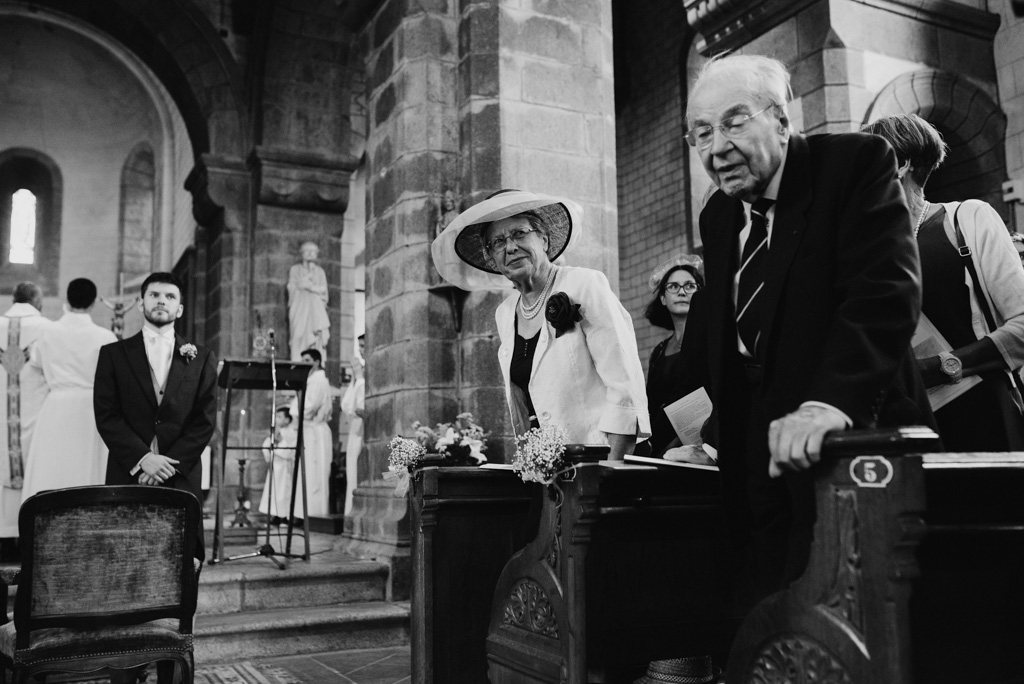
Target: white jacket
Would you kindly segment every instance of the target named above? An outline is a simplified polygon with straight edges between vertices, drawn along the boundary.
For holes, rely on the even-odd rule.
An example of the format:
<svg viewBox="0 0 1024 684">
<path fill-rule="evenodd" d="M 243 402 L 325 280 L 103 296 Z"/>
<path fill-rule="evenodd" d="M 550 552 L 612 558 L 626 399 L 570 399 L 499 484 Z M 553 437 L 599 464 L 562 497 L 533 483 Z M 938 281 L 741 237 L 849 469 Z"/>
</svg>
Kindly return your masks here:
<svg viewBox="0 0 1024 684">
<path fill-rule="evenodd" d="M 556 338 L 555 330 L 546 319 L 540 331 L 530 378 L 530 394 L 540 426 L 557 425 L 565 430 L 570 443 L 607 444 L 605 433 L 636 434 L 639 440 L 650 435 L 645 384 L 631 318 L 612 291 L 604 274 L 591 269 L 561 266 L 558 271 L 551 292 L 565 292 L 573 303 L 581 305 L 582 320 L 573 329 Z M 495 315 L 501 343 L 498 355 L 514 431 L 517 436 L 526 432 L 530 425 L 524 394 L 510 382 L 510 366 L 514 344 L 516 307 L 520 293 L 514 293 L 500 304 Z"/>
<path fill-rule="evenodd" d="M 973 329 L 977 338 L 990 337 L 1010 369 L 1016 370 L 1024 366 L 1024 269 L 1004 223 L 996 211 L 988 204 L 979 200 L 969 200 L 962 203 L 943 203 L 946 213 L 944 224 L 947 237 L 953 246 L 958 246 L 952 220 L 959 205 L 958 220 L 966 245 L 971 251 L 981 287 L 984 292 L 997 327 L 995 331 L 990 331 L 980 308 L 971 275 L 964 269 L 964 281 L 969 289 Z"/>
</svg>

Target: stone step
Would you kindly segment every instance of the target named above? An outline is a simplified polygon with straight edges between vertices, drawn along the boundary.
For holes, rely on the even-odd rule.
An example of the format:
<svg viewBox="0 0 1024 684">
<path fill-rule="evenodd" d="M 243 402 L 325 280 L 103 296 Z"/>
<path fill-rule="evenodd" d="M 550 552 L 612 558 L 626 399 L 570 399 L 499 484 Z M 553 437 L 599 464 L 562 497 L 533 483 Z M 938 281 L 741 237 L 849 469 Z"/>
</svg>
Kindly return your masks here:
<svg viewBox="0 0 1024 684">
<path fill-rule="evenodd" d="M 389 568 L 386 564 L 364 560 L 358 560 L 339 553 L 313 555 L 313 561 L 307 562 L 297 559 L 285 559 L 286 569 L 280 570 L 268 558 L 256 557 L 205 567 L 200 577 L 197 611 L 198 615 L 270 610 L 284 608 L 317 607 L 385 600 Z"/>
<path fill-rule="evenodd" d="M 342 650 L 363 649 L 405 645 L 409 643 L 409 603 L 368 602 L 332 606 L 276 609 L 241 613 L 196 615 L 194 650 L 197 666 L 237 662 L 257 657 L 270 657 Z"/>
</svg>

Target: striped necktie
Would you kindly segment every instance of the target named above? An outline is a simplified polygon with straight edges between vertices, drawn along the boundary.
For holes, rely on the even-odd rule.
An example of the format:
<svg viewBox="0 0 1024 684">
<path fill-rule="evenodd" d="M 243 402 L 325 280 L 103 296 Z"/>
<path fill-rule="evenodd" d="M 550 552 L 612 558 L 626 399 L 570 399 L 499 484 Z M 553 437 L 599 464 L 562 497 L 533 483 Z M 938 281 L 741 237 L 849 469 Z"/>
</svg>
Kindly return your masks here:
<svg viewBox="0 0 1024 684">
<path fill-rule="evenodd" d="M 751 227 L 742 253 L 737 295 L 737 328 L 740 339 L 753 357 L 757 358 L 757 348 L 761 331 L 761 319 L 760 296 L 764 283 L 764 270 L 768 255 L 767 212 L 775 201 L 762 198 L 753 203 L 751 210 Z"/>
</svg>

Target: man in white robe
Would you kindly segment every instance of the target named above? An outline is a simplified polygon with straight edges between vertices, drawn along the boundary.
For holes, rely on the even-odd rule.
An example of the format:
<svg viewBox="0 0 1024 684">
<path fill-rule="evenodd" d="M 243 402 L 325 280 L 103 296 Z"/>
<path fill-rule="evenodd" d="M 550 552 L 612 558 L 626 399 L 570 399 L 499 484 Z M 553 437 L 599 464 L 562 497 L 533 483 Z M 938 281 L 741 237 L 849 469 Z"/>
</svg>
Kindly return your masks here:
<svg viewBox="0 0 1024 684">
<path fill-rule="evenodd" d="M 333 399 L 330 385 L 325 372 L 322 368 L 322 355 L 318 350 L 310 348 L 302 351 L 301 360 L 312 365 L 307 381 L 303 414 L 303 446 L 308 513 L 311 517 L 329 515 L 329 482 L 333 451 L 333 438 L 329 423 L 333 410 Z M 298 415 L 297 401 L 292 401 L 292 415 Z M 302 517 L 302 511 L 297 502 L 295 517 Z"/>
<path fill-rule="evenodd" d="M 344 510 L 346 516 L 351 514 L 355 489 L 358 483 L 358 460 L 363 444 L 363 419 L 365 399 L 365 382 L 364 373 L 365 361 L 363 354 L 365 337 L 361 334 L 357 339 L 357 344 L 353 367 L 354 379 L 341 400 L 341 411 L 350 416 L 349 432 L 346 447 L 346 492 Z"/>
<path fill-rule="evenodd" d="M 323 269 L 315 263 L 318 256 L 319 249 L 314 242 L 306 242 L 301 247 L 302 262 L 291 266 L 287 285 L 288 297 L 289 339 L 291 359 L 295 361 L 300 360 L 303 349 L 314 348 L 324 355 L 330 336 L 329 319 L 327 311 L 328 295 L 328 285 L 326 275 Z"/>
<path fill-rule="evenodd" d="M 30 364 L 43 372 L 49 390 L 38 416 L 26 465 L 22 501 L 42 490 L 101 484 L 105 482 L 108 450 L 97 429 L 93 407 L 93 387 L 99 351 L 102 346 L 118 340 L 113 332 L 94 323 L 89 313 L 97 299 L 97 288 L 91 280 L 79 277 L 68 284 L 65 314 L 45 331 L 35 345 Z"/>
<path fill-rule="evenodd" d="M 287 521 L 290 509 L 297 434 L 289 407 L 278 407 L 276 414 L 276 422 L 273 440 L 269 436 L 264 440 L 262 452 L 269 465 L 267 475 L 258 510 L 268 516 L 268 524 L 279 525 Z M 301 488 L 296 491 L 295 513 L 298 517 L 302 514 L 302 495 Z"/>
<path fill-rule="evenodd" d="M 21 504 L 24 469 L 37 416 L 48 391 L 42 372 L 28 363 L 32 348 L 52 322 L 42 316 L 42 290 L 32 282 L 24 282 L 17 285 L 14 292 L 14 305 L 0 317 L 0 413 L 0 539 L 0 555 L 10 558 L 14 551 L 14 540 L 18 535 L 18 512 Z"/>
</svg>

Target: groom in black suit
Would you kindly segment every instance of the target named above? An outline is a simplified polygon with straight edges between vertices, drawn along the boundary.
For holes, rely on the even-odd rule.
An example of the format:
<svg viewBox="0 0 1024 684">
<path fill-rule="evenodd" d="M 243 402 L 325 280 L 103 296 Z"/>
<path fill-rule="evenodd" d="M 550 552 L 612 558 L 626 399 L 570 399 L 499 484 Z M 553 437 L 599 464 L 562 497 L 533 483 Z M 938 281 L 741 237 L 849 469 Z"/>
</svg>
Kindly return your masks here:
<svg viewBox="0 0 1024 684">
<path fill-rule="evenodd" d="M 188 342 L 174 333 L 174 323 L 183 313 L 180 282 L 172 273 L 152 273 L 142 284 L 140 306 L 145 318 L 143 330 L 130 338 L 106 345 L 100 349 L 94 385 L 94 408 L 97 427 L 109 450 L 106 485 L 136 484 L 167 486 L 191 492 L 201 500 L 201 454 L 213 436 L 216 411 L 216 366 L 212 352 Z M 201 560 L 206 556 L 201 529 L 194 554 Z"/>
<path fill-rule="evenodd" d="M 685 332 L 697 336 L 697 351 L 687 361 L 708 372 L 720 428 L 719 461 L 730 528 L 744 550 L 740 603 L 747 606 L 800 576 L 807 562 L 815 514 L 813 483 L 808 470 L 820 459 L 821 441 L 828 432 L 857 428 L 935 423 L 909 350 L 921 307 L 921 285 L 917 249 L 908 212 L 897 181 L 895 155 L 883 139 L 855 133 L 804 137 L 792 131 L 788 114 L 789 74 L 780 62 L 764 57 L 739 54 L 709 61 L 693 86 L 687 108 L 687 138 L 717 188 L 699 215 L 706 270 L 706 325 Z"/>
</svg>

